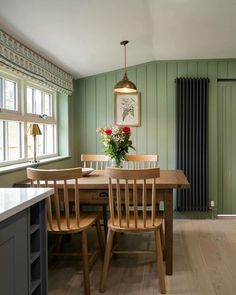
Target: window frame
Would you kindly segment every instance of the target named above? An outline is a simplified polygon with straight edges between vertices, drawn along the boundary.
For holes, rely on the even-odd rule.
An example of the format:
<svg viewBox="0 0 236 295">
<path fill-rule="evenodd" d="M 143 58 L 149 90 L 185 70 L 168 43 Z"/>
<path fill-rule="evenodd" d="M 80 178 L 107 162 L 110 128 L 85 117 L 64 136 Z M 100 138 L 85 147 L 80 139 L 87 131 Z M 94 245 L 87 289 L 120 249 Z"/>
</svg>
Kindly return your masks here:
<svg viewBox="0 0 236 295">
<path fill-rule="evenodd" d="M 16 102 L 17 108 L 17 110 L 12 110 L 4 108 L 0 105 L 0 111 L 1 113 L 12 114 L 21 114 L 21 113 L 20 94 L 22 89 L 22 86 L 21 79 L 17 76 L 13 74 L 9 74 L 9 73 L 5 71 L 0 68 L 0 79 L 3 79 L 3 81 L 8 80 L 12 81 L 16 83 L 16 96 L 17 104 Z M 3 97 L 5 88 L 4 82 L 3 84 L 1 96 Z"/>
<path fill-rule="evenodd" d="M 8 166 L 20 163 L 25 163 L 29 162 L 33 159 L 33 155 L 28 155 L 28 140 L 27 127 L 27 123 L 34 123 L 48 125 L 55 125 L 54 130 L 54 137 L 53 139 L 55 152 L 53 153 L 41 155 L 37 155 L 37 159 L 46 159 L 56 157 L 58 156 L 58 135 L 57 112 L 57 93 L 51 89 L 35 82 L 27 78 L 12 73 L 7 70 L 0 67 L 0 77 L 4 80 L 8 80 L 16 82 L 17 110 L 8 110 L 4 108 L 0 107 L 0 121 L 16 121 L 23 124 L 21 130 L 22 136 L 20 140 L 21 144 L 20 148 L 22 153 L 22 158 L 14 160 L 8 160 L 0 161 L 0 167 Z M 48 94 L 52 96 L 52 116 L 48 116 L 45 118 L 41 118 L 39 114 L 27 113 L 27 87 L 32 87 L 30 88 L 36 89 Z M 44 140 L 44 151 L 46 147 L 46 140 Z M 4 133 L 3 136 L 7 136 Z M 3 145 L 3 149 L 5 148 Z"/>
</svg>

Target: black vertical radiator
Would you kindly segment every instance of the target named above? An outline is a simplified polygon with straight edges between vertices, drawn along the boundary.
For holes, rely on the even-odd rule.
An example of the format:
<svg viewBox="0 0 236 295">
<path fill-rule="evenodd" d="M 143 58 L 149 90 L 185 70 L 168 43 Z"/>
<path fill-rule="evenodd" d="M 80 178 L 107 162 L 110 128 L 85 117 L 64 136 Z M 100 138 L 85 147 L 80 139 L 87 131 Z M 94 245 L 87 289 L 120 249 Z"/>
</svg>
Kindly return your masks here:
<svg viewBox="0 0 236 295">
<path fill-rule="evenodd" d="M 209 78 L 177 78 L 176 82 L 177 121 L 177 169 L 183 170 L 190 183 L 190 189 L 182 190 L 177 190 L 177 211 L 208 211 L 208 126 L 208 102 Z"/>
</svg>

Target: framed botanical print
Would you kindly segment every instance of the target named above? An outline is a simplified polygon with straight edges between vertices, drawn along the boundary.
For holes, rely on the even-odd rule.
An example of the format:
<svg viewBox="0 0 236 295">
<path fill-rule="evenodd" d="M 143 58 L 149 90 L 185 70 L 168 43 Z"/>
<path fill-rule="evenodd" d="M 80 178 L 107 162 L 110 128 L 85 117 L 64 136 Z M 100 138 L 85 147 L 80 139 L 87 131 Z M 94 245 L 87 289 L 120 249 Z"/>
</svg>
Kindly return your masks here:
<svg viewBox="0 0 236 295">
<path fill-rule="evenodd" d="M 130 93 L 132 94 L 124 93 L 119 93 L 115 94 L 115 124 L 119 126 L 119 125 L 140 126 L 140 93 L 136 92 L 138 93 Z"/>
</svg>

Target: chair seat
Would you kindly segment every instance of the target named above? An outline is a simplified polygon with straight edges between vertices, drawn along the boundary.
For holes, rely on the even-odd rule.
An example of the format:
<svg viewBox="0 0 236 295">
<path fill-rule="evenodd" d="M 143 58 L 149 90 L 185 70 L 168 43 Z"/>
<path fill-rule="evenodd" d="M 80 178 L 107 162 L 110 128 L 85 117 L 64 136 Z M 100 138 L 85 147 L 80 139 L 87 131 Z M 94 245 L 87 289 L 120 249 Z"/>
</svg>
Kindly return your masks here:
<svg viewBox="0 0 236 295">
<path fill-rule="evenodd" d="M 130 216 L 129 223 L 129 227 L 127 227 L 127 222 L 125 218 L 122 218 L 121 222 L 121 226 L 119 225 L 117 216 L 114 219 L 114 224 L 111 223 L 111 218 L 108 222 L 108 227 L 114 230 L 115 231 L 125 232 L 126 231 L 136 231 L 140 232 L 145 231 L 143 232 L 153 231 L 155 230 L 162 225 L 163 219 L 163 214 L 161 213 L 159 213 L 157 217 L 156 217 L 154 221 L 154 225 L 153 225 L 151 217 L 149 216 L 146 217 L 146 226 L 144 227 L 143 223 L 143 219 L 142 217 L 138 217 L 137 223 L 137 227 L 135 227 L 135 223 L 134 216 Z"/>
<path fill-rule="evenodd" d="M 61 219 L 60 224 L 61 228 L 59 229 L 57 224 L 57 220 L 56 217 L 53 217 L 52 220 L 52 228 L 51 230 L 48 226 L 48 231 L 52 233 L 61 233 L 59 234 L 68 233 L 74 233 L 82 231 L 93 224 L 95 221 L 95 220 L 99 218 L 99 214 L 86 212 L 87 213 L 83 213 L 80 215 L 79 224 L 79 228 L 76 221 L 76 217 L 75 215 L 71 215 L 70 218 L 70 225 L 69 229 L 67 226 L 67 222 L 65 216 L 61 216 Z"/>
</svg>

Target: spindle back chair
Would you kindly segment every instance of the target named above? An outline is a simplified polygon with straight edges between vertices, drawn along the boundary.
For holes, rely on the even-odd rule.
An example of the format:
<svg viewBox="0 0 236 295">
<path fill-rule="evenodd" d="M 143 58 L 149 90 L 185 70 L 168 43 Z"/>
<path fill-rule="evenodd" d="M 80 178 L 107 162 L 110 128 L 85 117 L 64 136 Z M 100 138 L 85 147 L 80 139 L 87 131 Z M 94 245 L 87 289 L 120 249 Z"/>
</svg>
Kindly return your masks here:
<svg viewBox="0 0 236 295">
<path fill-rule="evenodd" d="M 108 223 L 108 234 L 102 275 L 100 289 L 101 292 L 105 291 L 105 287 L 109 265 L 110 259 L 113 253 L 112 249 L 114 234 L 116 232 L 154 232 L 156 247 L 157 265 L 159 276 L 160 290 L 162 294 L 166 292 L 164 271 L 163 264 L 162 240 L 165 240 L 161 237 L 162 231 L 162 226 L 163 218 L 158 209 L 157 198 L 157 179 L 160 175 L 160 168 L 133 169 L 106 168 L 106 174 L 108 178 L 109 196 L 110 219 Z M 151 199 L 148 201 L 148 190 L 151 190 Z M 125 207 L 125 210 L 122 210 L 122 203 Z M 151 211 L 147 210 L 147 207 L 151 207 Z"/>
<path fill-rule="evenodd" d="M 87 241 L 87 230 L 91 225 L 95 224 L 100 248 L 103 257 L 104 249 L 104 239 L 101 231 L 99 214 L 95 213 L 80 213 L 79 187 L 78 180 L 82 175 L 82 168 L 58 169 L 51 169 L 47 170 L 41 169 L 27 168 L 27 176 L 31 181 L 31 187 L 54 187 L 54 194 L 47 199 L 48 229 L 49 233 L 60 234 L 73 234 L 81 232 L 82 236 L 81 244 L 83 260 L 84 286 L 85 293 L 86 295 L 90 294 L 89 269 L 89 263 Z M 74 188 L 70 189 L 69 193 L 68 182 L 70 182 L 70 187 L 73 183 Z"/>
</svg>

